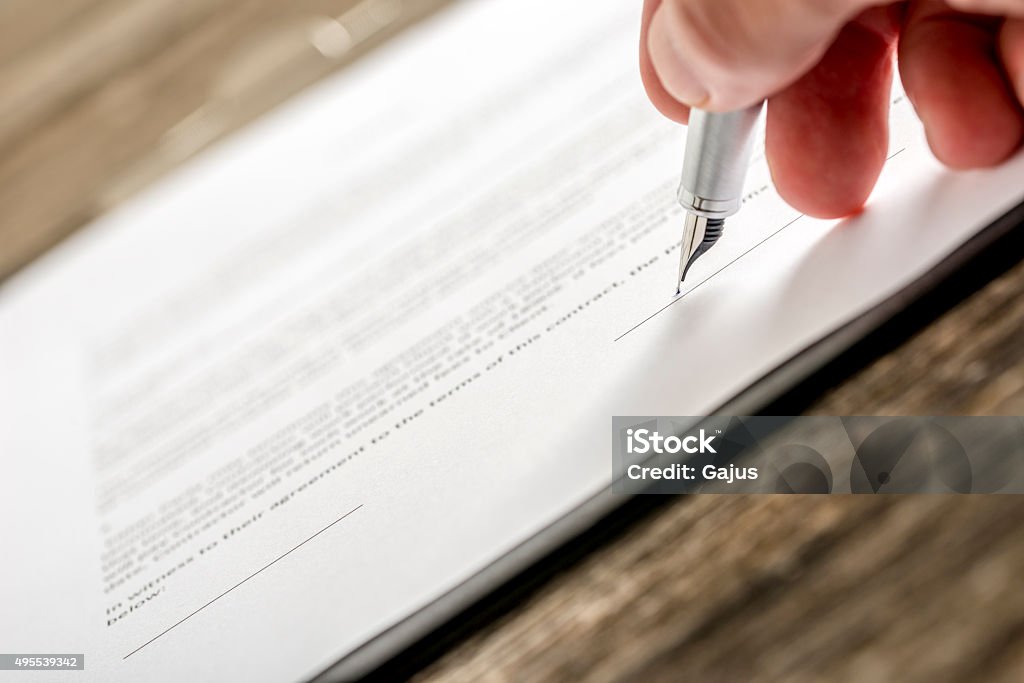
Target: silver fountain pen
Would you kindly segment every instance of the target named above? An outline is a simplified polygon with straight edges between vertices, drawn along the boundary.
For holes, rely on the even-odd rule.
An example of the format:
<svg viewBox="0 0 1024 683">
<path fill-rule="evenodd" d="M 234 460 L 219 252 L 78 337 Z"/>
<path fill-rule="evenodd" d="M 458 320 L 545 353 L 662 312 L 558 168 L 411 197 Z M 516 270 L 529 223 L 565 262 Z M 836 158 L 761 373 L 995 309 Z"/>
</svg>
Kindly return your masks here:
<svg viewBox="0 0 1024 683">
<path fill-rule="evenodd" d="M 678 296 L 688 270 L 698 258 L 715 244 L 723 232 L 725 219 L 738 211 L 742 202 L 743 186 L 750 157 L 754 136 L 763 106 L 763 102 L 748 108 L 726 113 L 716 113 L 693 109 L 690 114 L 682 175 L 677 200 L 686 212 L 676 292 Z"/>
</svg>

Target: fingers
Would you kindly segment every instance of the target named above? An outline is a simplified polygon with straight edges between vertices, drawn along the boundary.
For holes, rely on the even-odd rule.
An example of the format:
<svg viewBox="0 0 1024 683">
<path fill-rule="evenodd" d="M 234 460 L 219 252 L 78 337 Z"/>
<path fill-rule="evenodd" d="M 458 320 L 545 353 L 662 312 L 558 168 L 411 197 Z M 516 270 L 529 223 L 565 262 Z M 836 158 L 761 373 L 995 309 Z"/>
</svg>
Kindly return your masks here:
<svg viewBox="0 0 1024 683">
<path fill-rule="evenodd" d="M 734 110 L 755 103 L 792 83 L 818 62 L 842 26 L 874 0 L 683 0 L 648 0 L 645 4 L 644 40 L 647 50 L 648 67 L 660 84 L 659 95 L 667 94 L 680 103 L 714 111 Z"/>
<path fill-rule="evenodd" d="M 714 111 L 735 110 L 769 96 L 767 150 L 773 177 L 781 195 L 802 213 L 831 218 L 858 210 L 872 190 L 885 159 L 888 141 L 887 123 L 892 52 L 899 32 L 899 62 L 905 89 L 924 125 L 930 146 L 939 160 L 957 169 L 996 165 L 1015 153 L 1024 138 L 1024 0 L 916 0 L 868 9 L 879 2 L 875 0 L 645 0 L 640 51 L 641 73 L 650 98 L 662 113 L 685 124 L 691 105 Z M 963 14 L 950 5 L 990 15 L 1003 14 L 1008 17 Z M 892 21 L 906 9 L 906 19 Z"/>
<path fill-rule="evenodd" d="M 1006 20 L 1000 31 L 999 40 L 999 51 L 1005 71 L 1018 102 L 1024 104 L 1024 18 L 1012 18 Z"/>
<path fill-rule="evenodd" d="M 642 81 L 648 96 L 654 106 L 665 116 L 679 123 L 688 123 L 689 107 L 679 101 L 668 93 L 657 74 L 651 59 L 648 47 L 649 37 L 649 28 L 652 16 L 663 0 L 644 0 L 641 28 L 640 43 L 640 72 Z"/>
<path fill-rule="evenodd" d="M 820 62 L 794 84 L 769 100 L 766 137 L 766 150 L 774 182 L 781 196 L 795 208 L 808 215 L 829 218 L 852 214 L 861 208 L 872 190 L 884 164 L 888 149 L 888 113 L 891 94 L 892 62 L 899 25 L 886 9 L 875 9 L 866 13 L 843 28 Z"/>
<path fill-rule="evenodd" d="M 1024 136 L 1024 113 L 1007 77 L 1011 67 L 1007 60 L 1007 73 L 1000 62 L 999 52 L 1014 63 L 1013 69 L 1019 82 L 1020 62 L 1019 30 L 1012 21 L 1007 31 L 999 38 L 1000 18 L 958 13 L 942 2 L 916 0 L 908 11 L 899 46 L 899 66 L 905 89 L 924 125 L 929 144 L 938 159 L 953 168 L 976 168 L 994 165 L 1006 159 L 1019 147 Z"/>
<path fill-rule="evenodd" d="M 1024 15 L 1024 2 L 1021 0 L 947 0 L 948 4 L 953 8 L 961 11 L 993 15 L 1015 15 L 1020 16 Z"/>
</svg>

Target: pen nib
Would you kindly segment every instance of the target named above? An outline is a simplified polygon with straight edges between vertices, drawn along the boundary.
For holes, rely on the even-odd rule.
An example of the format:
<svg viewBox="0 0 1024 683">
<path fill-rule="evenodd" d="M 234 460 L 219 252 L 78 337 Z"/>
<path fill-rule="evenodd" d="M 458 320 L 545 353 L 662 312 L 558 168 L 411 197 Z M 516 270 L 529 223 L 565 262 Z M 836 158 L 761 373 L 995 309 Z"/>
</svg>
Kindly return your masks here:
<svg viewBox="0 0 1024 683">
<path fill-rule="evenodd" d="M 689 269 L 697 259 L 718 241 L 724 229 L 724 219 L 711 219 L 691 213 L 687 213 L 684 225 L 683 239 L 681 244 L 680 259 L 676 295 L 680 295 L 682 283 Z"/>
</svg>

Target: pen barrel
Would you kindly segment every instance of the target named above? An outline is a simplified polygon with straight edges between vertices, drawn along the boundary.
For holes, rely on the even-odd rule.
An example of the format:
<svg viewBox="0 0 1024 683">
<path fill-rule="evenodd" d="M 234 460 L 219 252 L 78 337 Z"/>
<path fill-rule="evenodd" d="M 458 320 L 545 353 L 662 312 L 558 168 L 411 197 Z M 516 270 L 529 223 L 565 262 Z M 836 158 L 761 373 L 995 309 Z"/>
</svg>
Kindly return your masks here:
<svg viewBox="0 0 1024 683">
<path fill-rule="evenodd" d="M 740 207 L 745 179 L 753 143 L 763 105 L 763 102 L 748 108 L 726 113 L 709 112 L 693 109 L 690 114 L 682 175 L 678 196 L 679 203 L 689 212 L 715 219 L 723 219 L 736 213 Z"/>
</svg>

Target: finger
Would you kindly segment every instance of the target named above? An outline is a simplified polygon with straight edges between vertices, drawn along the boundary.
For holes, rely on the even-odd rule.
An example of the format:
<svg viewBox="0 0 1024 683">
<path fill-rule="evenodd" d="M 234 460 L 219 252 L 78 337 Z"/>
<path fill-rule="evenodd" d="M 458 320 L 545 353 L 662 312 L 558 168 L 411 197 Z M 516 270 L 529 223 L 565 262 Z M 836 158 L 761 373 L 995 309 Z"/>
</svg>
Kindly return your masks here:
<svg viewBox="0 0 1024 683">
<path fill-rule="evenodd" d="M 994 165 L 1004 160 L 1018 148 L 1024 135 L 1024 114 L 999 61 L 997 50 L 997 35 L 1001 19 L 955 12 L 944 3 L 917 0 L 909 9 L 899 46 L 900 71 L 907 94 L 923 123 L 930 147 L 939 160 L 954 168 L 976 168 Z"/>
<path fill-rule="evenodd" d="M 649 30 L 652 16 L 662 0 L 645 0 L 643 6 L 640 41 L 640 70 L 641 78 L 649 99 L 660 112 L 667 117 L 680 123 L 688 123 L 689 107 L 683 104 L 668 93 L 658 76 L 651 60 L 649 48 Z"/>
<path fill-rule="evenodd" d="M 875 0 L 687 0 L 664 0 L 648 3 L 651 14 L 646 38 L 651 67 L 666 92 L 680 102 L 714 111 L 734 110 L 754 103 L 788 86 L 818 62 L 843 25 Z"/>
<path fill-rule="evenodd" d="M 1016 95 L 1018 103 L 1024 104 L 1024 19 L 1011 18 L 1006 20 L 1000 31 L 999 40 L 999 51 L 1003 65 L 1011 86 Z"/>
<path fill-rule="evenodd" d="M 843 28 L 820 62 L 797 82 L 768 101 L 766 149 L 774 183 L 781 196 L 795 208 L 808 215 L 827 218 L 849 215 L 862 208 L 876 182 L 888 152 L 888 117 L 893 69 L 892 62 L 899 25 L 886 8 L 866 13 Z"/>
<path fill-rule="evenodd" d="M 968 12 L 1001 16 L 1008 15 L 1024 16 L 1024 2 L 1021 0 L 947 0 L 948 4 L 953 8 L 964 12 Z"/>
</svg>

